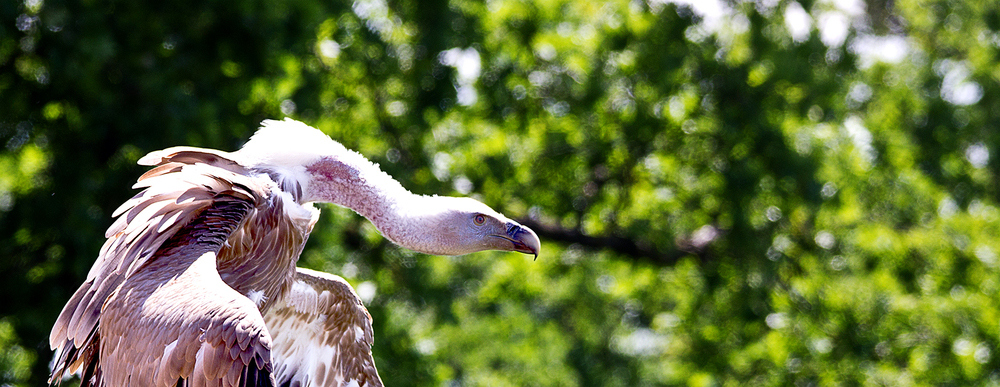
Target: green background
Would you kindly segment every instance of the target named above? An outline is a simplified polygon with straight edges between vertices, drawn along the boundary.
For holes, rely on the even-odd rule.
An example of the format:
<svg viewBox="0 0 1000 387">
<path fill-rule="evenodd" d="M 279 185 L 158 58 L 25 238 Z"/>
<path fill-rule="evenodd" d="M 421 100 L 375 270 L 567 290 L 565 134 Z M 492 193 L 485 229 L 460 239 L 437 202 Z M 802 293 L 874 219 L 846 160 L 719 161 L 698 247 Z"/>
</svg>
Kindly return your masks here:
<svg viewBox="0 0 1000 387">
<path fill-rule="evenodd" d="M 347 209 L 327 206 L 299 264 L 339 274 L 369 293 L 376 340 L 373 351 L 385 383 L 392 386 L 678 386 L 993 385 L 1000 383 L 1000 207 L 1000 131 L 1000 5 L 994 2 L 928 0 L 699 2 L 696 7 L 659 1 L 461 0 L 401 1 L 21 0 L 0 2 L 0 343 L 0 385 L 42 385 L 47 376 L 48 332 L 55 317 L 95 260 L 114 209 L 135 192 L 129 188 L 143 170 L 134 162 L 147 152 L 179 144 L 236 150 L 262 119 L 290 116 L 315 126 L 371 159 L 417 194 L 470 195 L 535 228 L 544 243 L 540 257 L 490 251 L 462 257 L 427 256 L 403 250 L 384 240 L 368 222 Z"/>
</svg>

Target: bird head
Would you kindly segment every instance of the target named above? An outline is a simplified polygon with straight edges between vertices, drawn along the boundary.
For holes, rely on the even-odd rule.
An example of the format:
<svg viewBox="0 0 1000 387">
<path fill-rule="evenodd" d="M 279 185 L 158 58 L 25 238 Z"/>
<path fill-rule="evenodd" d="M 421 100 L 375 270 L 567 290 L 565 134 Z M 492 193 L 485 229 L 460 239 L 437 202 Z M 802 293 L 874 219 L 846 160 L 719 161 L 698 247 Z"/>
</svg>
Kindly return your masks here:
<svg viewBox="0 0 1000 387">
<path fill-rule="evenodd" d="M 426 251 L 434 254 L 459 255 L 486 250 L 514 251 L 533 255 L 536 259 L 541 248 L 539 239 L 534 231 L 508 218 L 475 199 L 462 197 L 423 197 L 422 201 L 426 201 L 424 209 L 438 213 L 422 217 L 434 220 L 425 224 L 435 229 L 427 232 L 433 233 L 438 241 L 431 247 L 444 247 L 439 251 Z"/>
</svg>

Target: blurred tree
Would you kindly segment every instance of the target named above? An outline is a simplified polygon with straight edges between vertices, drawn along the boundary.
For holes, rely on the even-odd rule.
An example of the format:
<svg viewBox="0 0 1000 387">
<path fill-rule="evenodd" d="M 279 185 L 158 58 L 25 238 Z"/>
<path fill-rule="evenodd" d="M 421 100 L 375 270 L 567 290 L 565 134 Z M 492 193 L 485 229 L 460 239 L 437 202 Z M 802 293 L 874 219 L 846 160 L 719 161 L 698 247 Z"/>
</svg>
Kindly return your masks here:
<svg viewBox="0 0 1000 387">
<path fill-rule="evenodd" d="M 996 62 L 1000 48 L 1000 5 L 933 0 L 863 1 L 638 1 L 492 0 L 323 2 L 312 0 L 240 3 L 25 0 L 0 4 L 0 224 L 0 290 L 7 296 L 0 312 L 0 384 L 41 385 L 47 376 L 47 331 L 65 300 L 83 279 L 101 245 L 111 211 L 132 194 L 127 188 L 142 171 L 133 164 L 144 152 L 179 144 L 236 149 L 261 119 L 293 115 L 372 159 L 416 193 L 471 195 L 535 227 L 547 242 L 538 261 L 489 252 L 461 258 L 425 256 L 394 248 L 361 218 L 342 208 L 327 207 L 300 264 L 341 274 L 361 289 L 375 320 L 377 361 L 387 385 L 837 385 L 945 385 L 1000 384 L 1000 323 L 997 159 L 1000 100 Z"/>
</svg>

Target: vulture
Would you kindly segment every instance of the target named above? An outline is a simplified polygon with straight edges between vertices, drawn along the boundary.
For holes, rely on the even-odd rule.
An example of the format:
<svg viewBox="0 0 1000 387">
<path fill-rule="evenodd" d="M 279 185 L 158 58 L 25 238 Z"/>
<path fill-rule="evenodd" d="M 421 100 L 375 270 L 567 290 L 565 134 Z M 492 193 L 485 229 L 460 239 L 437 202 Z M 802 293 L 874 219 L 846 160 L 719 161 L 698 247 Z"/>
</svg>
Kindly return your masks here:
<svg viewBox="0 0 1000 387">
<path fill-rule="evenodd" d="M 85 280 L 63 308 L 52 329 L 49 342 L 54 352 L 49 383 L 55 385 L 76 374 L 85 386 L 382 386 L 371 352 L 373 337 L 371 316 L 351 286 L 338 276 L 296 267 L 296 262 L 320 212 L 311 203 L 325 202 L 347 207 L 371 221 L 384 237 L 403 247 L 427 254 L 459 255 L 486 250 L 513 251 L 537 255 L 541 246 L 536 233 L 472 198 L 414 195 L 370 161 L 308 125 L 287 118 L 283 121 L 267 120 L 239 151 L 229 152 L 191 147 L 175 147 L 152 152 L 137 162 L 151 167 L 133 186 L 141 191 L 113 212 L 116 219 L 106 232 L 106 241 Z"/>
</svg>

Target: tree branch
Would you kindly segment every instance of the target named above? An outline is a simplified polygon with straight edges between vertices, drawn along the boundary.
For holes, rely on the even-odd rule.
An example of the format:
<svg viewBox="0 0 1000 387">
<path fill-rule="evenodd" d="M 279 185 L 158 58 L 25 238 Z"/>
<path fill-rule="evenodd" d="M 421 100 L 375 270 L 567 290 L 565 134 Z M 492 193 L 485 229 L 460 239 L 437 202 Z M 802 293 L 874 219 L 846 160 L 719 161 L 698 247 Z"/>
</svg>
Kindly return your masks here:
<svg viewBox="0 0 1000 387">
<path fill-rule="evenodd" d="M 690 237 L 676 242 L 677 249 L 666 251 L 662 251 L 646 243 L 627 238 L 615 236 L 592 236 L 586 235 L 577 230 L 568 229 L 553 225 L 543 224 L 529 218 L 516 219 L 521 224 L 530 228 L 540 237 L 561 242 L 579 245 L 592 250 L 607 249 L 626 256 L 662 265 L 672 265 L 685 256 L 692 255 L 703 261 L 707 258 L 706 248 L 719 234 L 719 230 L 711 226 L 705 226 L 697 231 Z"/>
</svg>

